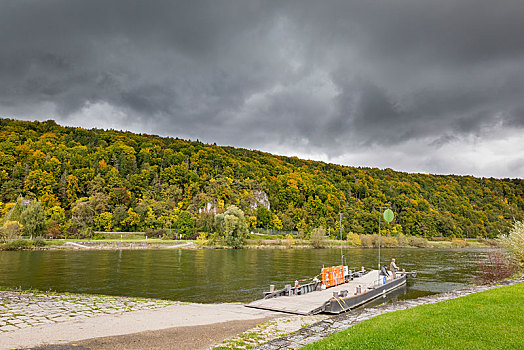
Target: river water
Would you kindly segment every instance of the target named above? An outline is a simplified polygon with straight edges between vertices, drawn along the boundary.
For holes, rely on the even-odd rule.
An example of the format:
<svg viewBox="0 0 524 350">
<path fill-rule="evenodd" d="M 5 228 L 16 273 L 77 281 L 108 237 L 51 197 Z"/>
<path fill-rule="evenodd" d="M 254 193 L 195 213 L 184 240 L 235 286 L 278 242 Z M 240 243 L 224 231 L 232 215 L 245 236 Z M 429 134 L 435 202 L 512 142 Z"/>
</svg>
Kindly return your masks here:
<svg viewBox="0 0 524 350">
<path fill-rule="evenodd" d="M 17 288 L 49 291 L 158 298 L 201 303 L 232 302 L 245 302 L 259 299 L 272 283 L 278 288 L 297 279 L 301 279 L 318 275 L 323 266 L 340 265 L 341 253 L 339 249 L 272 249 L 218 250 L 132 250 L 96 251 L 0 251 L 0 288 Z M 407 287 L 394 294 L 394 298 L 403 299 L 454 290 L 469 284 L 477 275 L 477 267 L 486 250 L 472 249 L 381 249 L 382 263 L 389 263 L 394 256 L 400 268 L 418 271 L 417 278 L 409 281 Z M 376 268 L 378 261 L 377 249 L 343 249 L 345 262 L 352 270 L 361 267 Z"/>
</svg>

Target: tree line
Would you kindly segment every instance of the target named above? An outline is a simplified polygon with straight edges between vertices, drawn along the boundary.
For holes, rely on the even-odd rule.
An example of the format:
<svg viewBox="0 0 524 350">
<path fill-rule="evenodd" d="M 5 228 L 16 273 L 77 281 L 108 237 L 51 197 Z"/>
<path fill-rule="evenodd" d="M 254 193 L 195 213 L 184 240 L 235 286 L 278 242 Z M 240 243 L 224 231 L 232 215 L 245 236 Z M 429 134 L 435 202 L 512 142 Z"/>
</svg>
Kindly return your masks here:
<svg viewBox="0 0 524 350">
<path fill-rule="evenodd" d="M 376 234 L 379 207 L 390 207 L 395 213 L 395 221 L 383 229 L 385 234 L 434 237 L 494 237 L 508 229 L 514 221 L 524 219 L 524 181 L 520 179 L 477 178 L 470 176 L 413 174 L 384 169 L 352 167 L 269 154 L 260 151 L 212 145 L 175 138 L 110 130 L 63 127 L 53 121 L 33 122 L 0 118 L 0 214 L 3 219 L 12 208 L 19 194 L 32 202 L 20 208 L 32 206 L 29 213 L 36 211 L 44 224 L 37 227 L 38 233 L 51 237 L 79 237 L 92 235 L 94 231 L 146 231 L 165 235 L 174 231 L 185 237 L 195 237 L 200 232 L 226 236 L 225 226 L 234 225 L 232 217 L 242 218 L 242 231 L 259 228 L 302 232 L 306 237 L 315 228 L 322 228 L 339 235 L 339 213 L 342 213 L 343 233 Z M 22 221 L 23 210 L 16 209 L 10 223 Z"/>
</svg>

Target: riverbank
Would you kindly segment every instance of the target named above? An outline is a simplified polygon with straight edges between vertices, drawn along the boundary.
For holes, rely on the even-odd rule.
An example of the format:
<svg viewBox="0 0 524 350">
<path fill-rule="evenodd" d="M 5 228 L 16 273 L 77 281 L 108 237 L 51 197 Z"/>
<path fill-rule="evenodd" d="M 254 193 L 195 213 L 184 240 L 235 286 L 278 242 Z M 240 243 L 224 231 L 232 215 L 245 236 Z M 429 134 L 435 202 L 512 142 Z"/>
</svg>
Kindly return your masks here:
<svg viewBox="0 0 524 350">
<path fill-rule="evenodd" d="M 37 239 L 35 240 L 17 240 L 4 243 L 0 243 L 0 250 L 100 250 L 145 249 L 231 249 L 230 247 L 219 245 L 209 245 L 206 241 L 190 240 L 135 239 L 129 240 L 77 240 L 73 239 L 63 240 L 54 239 L 50 240 Z M 447 248 L 451 249 L 462 248 L 494 248 L 494 243 L 490 241 L 479 240 L 475 239 L 469 239 L 465 240 L 441 240 L 437 241 L 425 240 L 419 240 L 419 245 L 381 245 L 382 248 Z M 277 238 L 279 239 L 248 239 L 243 249 L 315 249 L 308 240 Z M 358 246 L 348 244 L 344 240 L 342 246 L 344 249 L 367 248 L 377 248 L 374 245 Z M 327 248 L 340 248 L 340 242 L 332 240 L 324 242 L 322 247 Z"/>
</svg>

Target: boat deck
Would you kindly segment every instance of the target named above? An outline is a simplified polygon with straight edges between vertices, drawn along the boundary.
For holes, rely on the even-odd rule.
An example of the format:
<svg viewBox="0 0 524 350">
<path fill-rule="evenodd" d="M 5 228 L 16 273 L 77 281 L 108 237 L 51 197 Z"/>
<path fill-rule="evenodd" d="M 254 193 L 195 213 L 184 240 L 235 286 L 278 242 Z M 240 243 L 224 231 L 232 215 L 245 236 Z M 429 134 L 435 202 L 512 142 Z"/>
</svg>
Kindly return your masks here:
<svg viewBox="0 0 524 350">
<path fill-rule="evenodd" d="M 305 315 L 314 314 L 323 311 L 322 309 L 327 300 L 332 298 L 334 292 L 339 292 L 343 290 L 347 290 L 349 295 L 353 295 L 360 284 L 362 291 L 368 290 L 368 287 L 373 287 L 378 279 L 379 275 L 379 270 L 372 270 L 363 276 L 337 286 L 331 287 L 321 291 L 317 291 L 301 295 L 284 296 L 266 299 L 257 300 L 245 305 L 248 307 Z"/>
</svg>

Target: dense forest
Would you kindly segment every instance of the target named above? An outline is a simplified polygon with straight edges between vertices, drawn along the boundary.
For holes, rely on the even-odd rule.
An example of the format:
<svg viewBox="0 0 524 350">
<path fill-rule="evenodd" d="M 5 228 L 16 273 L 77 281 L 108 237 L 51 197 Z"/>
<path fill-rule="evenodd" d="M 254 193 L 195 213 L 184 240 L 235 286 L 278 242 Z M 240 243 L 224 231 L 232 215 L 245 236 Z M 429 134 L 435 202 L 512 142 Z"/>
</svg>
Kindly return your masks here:
<svg viewBox="0 0 524 350">
<path fill-rule="evenodd" d="M 241 209 L 251 230 L 258 228 L 301 232 L 307 236 L 313 228 L 320 227 L 338 233 L 341 212 L 343 233 L 376 234 L 379 207 L 390 207 L 395 213 L 395 222 L 382 228 L 388 233 L 433 237 L 494 237 L 509 228 L 513 222 L 524 218 L 524 179 L 477 178 L 469 176 L 411 174 L 385 169 L 351 167 L 270 154 L 254 150 L 219 146 L 167 137 L 110 130 L 63 127 L 53 121 L 35 122 L 0 119 L 0 217 L 3 223 L 21 194 L 24 203 L 38 202 L 46 222 L 40 229 L 49 237 L 76 237 L 89 230 L 112 231 L 135 231 L 173 229 L 187 237 L 194 236 L 199 232 L 215 232 L 217 223 L 216 217 L 232 204 Z"/>
</svg>

